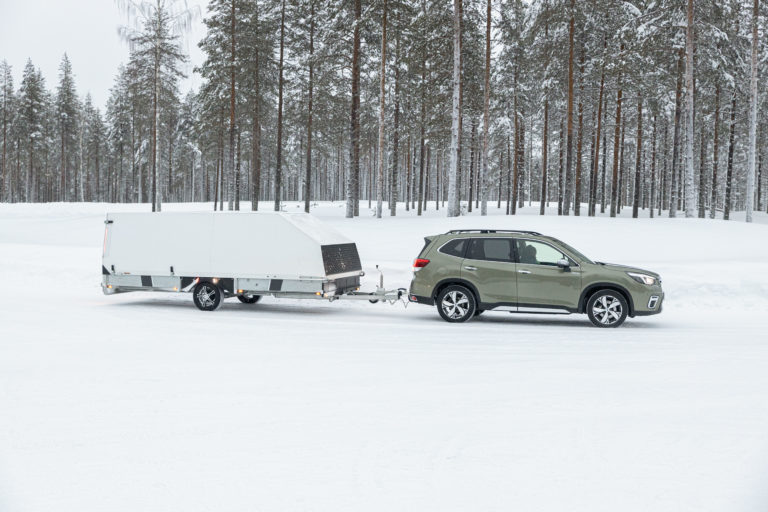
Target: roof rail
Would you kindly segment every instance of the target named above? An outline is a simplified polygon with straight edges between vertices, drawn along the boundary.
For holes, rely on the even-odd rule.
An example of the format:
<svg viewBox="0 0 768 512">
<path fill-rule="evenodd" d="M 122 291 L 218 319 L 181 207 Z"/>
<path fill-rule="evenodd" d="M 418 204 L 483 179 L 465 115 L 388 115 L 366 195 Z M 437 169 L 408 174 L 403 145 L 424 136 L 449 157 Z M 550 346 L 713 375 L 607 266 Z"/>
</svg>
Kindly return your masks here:
<svg viewBox="0 0 768 512">
<path fill-rule="evenodd" d="M 454 230 L 450 230 L 445 234 L 469 233 L 474 232 L 483 234 L 494 233 L 519 233 L 538 236 L 541 236 L 541 233 L 533 231 L 518 230 L 506 229 L 458 229 Z"/>
</svg>

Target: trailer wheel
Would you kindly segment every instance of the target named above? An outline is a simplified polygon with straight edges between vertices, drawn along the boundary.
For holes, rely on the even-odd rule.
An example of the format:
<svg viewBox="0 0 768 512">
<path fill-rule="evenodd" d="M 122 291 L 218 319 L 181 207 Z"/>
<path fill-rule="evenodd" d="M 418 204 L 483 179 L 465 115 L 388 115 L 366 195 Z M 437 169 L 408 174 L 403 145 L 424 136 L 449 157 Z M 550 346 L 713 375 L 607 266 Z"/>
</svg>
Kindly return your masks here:
<svg viewBox="0 0 768 512">
<path fill-rule="evenodd" d="M 260 295 L 244 294 L 239 294 L 241 295 L 237 295 L 238 300 L 243 303 L 246 304 L 254 304 L 260 301 L 261 297 Z"/>
<path fill-rule="evenodd" d="M 195 287 L 193 291 L 193 300 L 198 309 L 205 311 L 213 311 L 219 308 L 222 302 L 223 296 L 223 291 L 219 286 L 210 282 L 200 282 Z"/>
</svg>

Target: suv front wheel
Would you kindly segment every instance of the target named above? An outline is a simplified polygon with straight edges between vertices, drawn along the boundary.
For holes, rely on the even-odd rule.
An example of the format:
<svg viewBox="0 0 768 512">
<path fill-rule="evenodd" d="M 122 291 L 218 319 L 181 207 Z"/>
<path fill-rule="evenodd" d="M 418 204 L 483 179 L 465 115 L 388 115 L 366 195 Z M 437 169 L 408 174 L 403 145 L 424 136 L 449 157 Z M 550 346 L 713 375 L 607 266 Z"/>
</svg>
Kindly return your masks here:
<svg viewBox="0 0 768 512">
<path fill-rule="evenodd" d="M 587 311 L 589 318 L 593 325 L 603 328 L 608 327 L 618 327 L 624 322 L 628 314 L 628 305 L 626 300 L 621 293 L 608 289 L 604 289 L 593 294 L 590 298 L 587 304 Z"/>
<path fill-rule="evenodd" d="M 465 322 L 471 319 L 475 315 L 476 309 L 476 302 L 473 293 L 465 287 L 460 285 L 450 285 L 443 289 L 438 295 L 436 303 L 437 308 L 440 315 L 443 319 L 449 322 Z"/>
</svg>

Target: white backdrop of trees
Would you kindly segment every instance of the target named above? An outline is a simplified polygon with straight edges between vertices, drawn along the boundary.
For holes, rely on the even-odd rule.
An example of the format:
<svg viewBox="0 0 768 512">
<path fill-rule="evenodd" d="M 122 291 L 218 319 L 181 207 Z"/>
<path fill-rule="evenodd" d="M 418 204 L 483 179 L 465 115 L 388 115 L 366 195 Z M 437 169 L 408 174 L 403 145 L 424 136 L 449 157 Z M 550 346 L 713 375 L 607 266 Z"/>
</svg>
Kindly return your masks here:
<svg viewBox="0 0 768 512">
<path fill-rule="evenodd" d="M 359 215 L 361 201 L 380 214 L 396 215 L 398 209 L 444 209 L 449 216 L 495 204 L 511 214 L 529 206 L 544 215 L 550 205 L 561 215 L 617 214 L 629 207 L 633 216 L 678 215 L 728 218 L 733 210 L 768 210 L 768 181 L 763 173 L 768 123 L 765 117 L 766 6 L 755 0 L 214 0 L 203 15 L 207 31 L 200 44 L 207 58 L 195 72 L 203 76 L 201 89 L 180 96 L 181 39 L 191 16 L 178 1 L 119 2 L 136 23 L 120 31 L 130 46 L 130 60 L 120 67 L 104 111 L 76 91 L 74 65 L 64 53 L 58 77 L 44 77 L 30 60 L 17 87 L 9 63 L 0 64 L 0 117 L 1 121 L 0 202 L 90 201 L 150 203 L 158 211 L 164 201 L 210 201 L 214 208 L 240 209 L 243 200 L 256 210 L 261 200 L 280 210 L 282 201 L 303 201 L 307 212 L 317 200 L 347 201 L 347 216 Z"/>
</svg>

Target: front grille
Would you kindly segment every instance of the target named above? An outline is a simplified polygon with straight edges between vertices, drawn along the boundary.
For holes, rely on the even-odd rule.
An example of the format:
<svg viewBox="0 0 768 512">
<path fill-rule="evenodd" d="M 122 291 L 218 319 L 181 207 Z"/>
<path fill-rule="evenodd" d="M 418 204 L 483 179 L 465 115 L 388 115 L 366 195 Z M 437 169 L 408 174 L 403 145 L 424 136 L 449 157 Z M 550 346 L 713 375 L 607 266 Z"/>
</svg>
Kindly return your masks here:
<svg viewBox="0 0 768 512">
<path fill-rule="evenodd" d="M 348 244 L 343 244 L 327 245 L 321 246 L 321 249 L 326 275 L 332 275 L 362 270 L 360 259 L 354 242 Z"/>
</svg>

